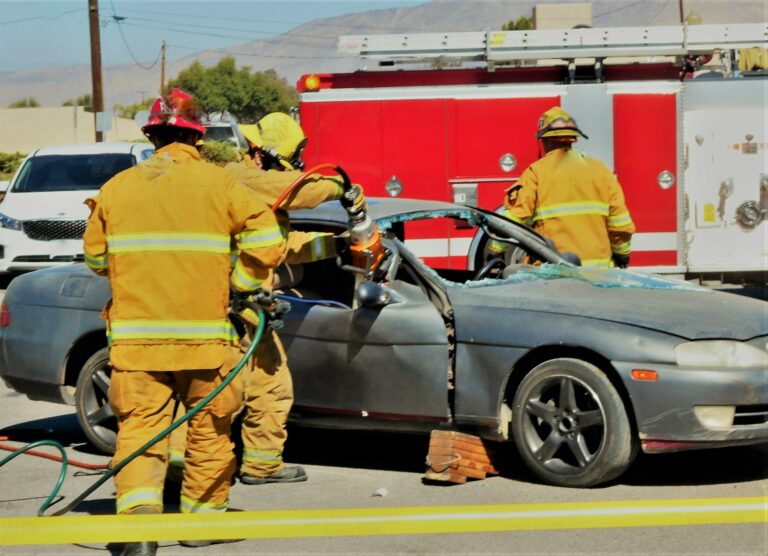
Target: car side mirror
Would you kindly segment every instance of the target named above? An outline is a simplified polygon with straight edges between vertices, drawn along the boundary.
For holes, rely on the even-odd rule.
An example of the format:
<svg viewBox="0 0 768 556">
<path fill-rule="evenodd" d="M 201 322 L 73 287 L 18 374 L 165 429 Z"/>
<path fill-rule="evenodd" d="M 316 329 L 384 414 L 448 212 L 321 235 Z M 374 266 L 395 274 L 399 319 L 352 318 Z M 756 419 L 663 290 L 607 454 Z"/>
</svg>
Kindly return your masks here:
<svg viewBox="0 0 768 556">
<path fill-rule="evenodd" d="M 0 193 L 6 193 L 9 187 L 11 181 L 5 180 L 4 181 L 0 181 Z"/>
<path fill-rule="evenodd" d="M 391 298 L 391 292 L 386 288 L 376 282 L 370 281 L 364 281 L 359 285 L 357 293 L 358 299 L 361 306 L 372 309 L 382 307 L 388 304 Z"/>
</svg>

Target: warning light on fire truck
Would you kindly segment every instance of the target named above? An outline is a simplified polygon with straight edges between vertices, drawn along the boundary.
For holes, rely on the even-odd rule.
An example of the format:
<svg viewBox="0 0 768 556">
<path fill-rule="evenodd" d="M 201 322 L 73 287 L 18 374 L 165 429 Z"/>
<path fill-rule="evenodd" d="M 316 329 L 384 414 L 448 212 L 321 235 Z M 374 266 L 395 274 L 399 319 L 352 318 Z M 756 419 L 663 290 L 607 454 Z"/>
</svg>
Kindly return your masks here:
<svg viewBox="0 0 768 556">
<path fill-rule="evenodd" d="M 320 87 L 320 79 L 316 74 L 311 74 L 305 78 L 305 89 L 308 91 L 317 91 Z"/>
</svg>

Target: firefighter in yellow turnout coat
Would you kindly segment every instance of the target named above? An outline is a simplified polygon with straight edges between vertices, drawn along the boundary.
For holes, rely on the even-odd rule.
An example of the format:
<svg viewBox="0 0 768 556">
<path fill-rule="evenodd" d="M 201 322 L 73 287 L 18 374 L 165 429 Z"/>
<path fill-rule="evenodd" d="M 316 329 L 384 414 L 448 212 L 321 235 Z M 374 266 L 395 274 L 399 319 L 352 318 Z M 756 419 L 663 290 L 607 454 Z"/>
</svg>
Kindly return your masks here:
<svg viewBox="0 0 768 556">
<path fill-rule="evenodd" d="M 615 176 L 604 164 L 571 148 L 579 134 L 585 137 L 567 111 L 555 106 L 543 114 L 539 120 L 537 136 L 542 142 L 545 155 L 527 168 L 517 183 L 506 192 L 503 214 L 512 220 L 530 225 L 540 233 L 552 240 L 559 251 L 576 253 L 580 258 L 583 266 L 628 266 L 631 249 L 631 236 L 636 231 L 625 203 L 622 189 Z M 490 249 L 497 252 L 502 249 L 500 244 L 492 243 Z"/>
<path fill-rule="evenodd" d="M 285 426 L 293 401 L 293 386 L 283 346 L 277 334 L 268 328 L 250 363 L 238 377 L 245 385 L 245 411 L 242 428 L 242 439 L 244 448 L 240 479 L 244 484 L 256 484 L 305 481 L 308 477 L 302 466 L 285 466 L 282 455 L 287 436 Z M 306 143 L 306 138 L 299 124 L 287 114 L 271 113 L 260 120 L 258 124 L 239 126 L 250 145 L 249 155 L 241 161 L 226 166 L 241 182 L 255 192 L 258 198 L 272 206 L 280 196 L 302 173 L 301 151 Z M 324 202 L 341 199 L 344 192 L 341 178 L 312 174 L 285 201 L 276 213 L 281 233 L 286 241 L 286 248 L 280 263 L 299 264 L 335 257 L 337 241 L 344 241 L 328 233 L 291 231 L 288 210 L 313 208 Z M 171 440 L 171 463 L 176 467 L 184 464 L 184 435 L 173 433 Z M 366 202 L 358 185 L 355 204 L 361 206 Z M 271 290 L 273 279 L 271 274 L 265 281 L 263 288 Z"/>
<path fill-rule="evenodd" d="M 245 390 L 245 411 L 242 428 L 243 458 L 239 479 L 245 484 L 259 484 L 277 482 L 293 482 L 306 480 L 306 474 L 301 466 L 285 466 L 282 457 L 283 448 L 287 437 L 285 424 L 293 402 L 293 387 L 284 349 L 277 334 L 272 332 L 271 341 L 263 342 L 257 350 Z M 300 127 L 290 116 L 280 113 L 266 115 L 257 125 L 240 127 L 251 146 L 251 157 L 240 163 L 228 166 L 244 184 L 256 192 L 257 196 L 271 206 L 278 198 L 300 175 L 302 166 L 300 155 L 306 139 Z M 299 264 L 336 256 L 335 239 L 333 234 L 291 231 L 287 209 L 313 208 L 324 202 L 341 199 L 343 192 L 341 179 L 315 174 L 307 178 L 295 194 L 290 195 L 277 214 L 277 219 L 288 246 L 282 263 Z"/>
<path fill-rule="evenodd" d="M 249 293 L 262 285 L 283 254 L 285 242 L 271 210 L 229 172 L 201 160 L 194 144 L 204 133 L 189 95 L 174 88 L 166 99 L 156 100 L 144 131 L 158 149 L 153 158 L 113 177 L 88 204 L 92 211 L 84 236 L 85 262 L 94 272 L 108 275 L 113 297 L 105 312 L 111 342 L 110 359 L 113 370 L 109 398 L 119 425 L 114 462 L 119 462 L 171 424 L 176 392 L 189 408 L 211 392 L 239 359 L 238 337 L 227 316 L 230 290 Z M 229 490 L 236 463 L 230 438 L 231 415 L 240 407 L 241 397 L 234 389 L 225 389 L 189 421 L 181 503 L 181 512 L 218 512 L 227 509 Z M 163 487 L 168 458 L 168 439 L 163 439 L 131 462 L 115 477 L 117 513 L 158 513 L 162 511 Z M 157 543 L 129 543 L 124 554 L 153 554 Z M 233 272 L 230 264 L 232 248 L 241 252 Z"/>
</svg>

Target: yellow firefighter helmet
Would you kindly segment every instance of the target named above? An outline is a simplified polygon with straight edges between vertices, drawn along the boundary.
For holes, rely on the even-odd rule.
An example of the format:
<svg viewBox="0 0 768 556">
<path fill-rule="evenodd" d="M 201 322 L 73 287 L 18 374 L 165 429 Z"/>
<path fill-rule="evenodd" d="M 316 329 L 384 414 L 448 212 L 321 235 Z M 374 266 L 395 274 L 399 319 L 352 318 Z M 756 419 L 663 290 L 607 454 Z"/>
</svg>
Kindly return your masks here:
<svg viewBox="0 0 768 556">
<path fill-rule="evenodd" d="M 560 107 L 553 107 L 542 114 L 538 121 L 537 131 L 536 135 L 537 139 L 548 138 L 560 138 L 564 140 L 570 140 L 575 141 L 579 134 L 586 139 L 588 138 L 578 127 L 574 119 L 565 110 Z"/>
<path fill-rule="evenodd" d="M 301 155 L 307 140 L 301 127 L 290 115 L 280 112 L 274 112 L 265 116 L 254 125 L 241 125 L 240 130 L 252 146 L 273 157 L 284 167 L 288 169 L 299 169 L 303 167 Z"/>
</svg>

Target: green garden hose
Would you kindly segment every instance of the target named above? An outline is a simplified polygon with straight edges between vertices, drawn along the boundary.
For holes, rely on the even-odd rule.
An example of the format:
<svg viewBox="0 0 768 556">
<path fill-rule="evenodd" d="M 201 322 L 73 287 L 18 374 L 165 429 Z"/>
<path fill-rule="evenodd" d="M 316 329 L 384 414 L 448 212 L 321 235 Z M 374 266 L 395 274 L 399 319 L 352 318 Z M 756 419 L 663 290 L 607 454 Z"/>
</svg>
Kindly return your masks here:
<svg viewBox="0 0 768 556">
<path fill-rule="evenodd" d="M 237 365 L 227 376 L 222 383 L 178 420 L 132 453 L 106 473 L 65 507 L 49 515 L 54 516 L 62 515 L 70 511 L 105 482 L 116 474 L 137 457 L 191 418 L 231 383 L 253 354 L 262 337 L 266 324 L 263 309 L 255 304 L 248 304 L 258 315 L 258 324 L 251 344 Z M 54 504 L 53 500 L 58 493 L 65 479 L 68 461 L 64 447 L 58 442 L 51 440 L 41 440 L 29 444 L 15 451 L 0 461 L 0 467 L 25 452 L 39 446 L 46 445 L 55 447 L 62 455 L 61 467 L 58 479 L 51 493 L 38 510 L 37 515 L 44 516 L 47 509 Z"/>
</svg>

